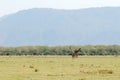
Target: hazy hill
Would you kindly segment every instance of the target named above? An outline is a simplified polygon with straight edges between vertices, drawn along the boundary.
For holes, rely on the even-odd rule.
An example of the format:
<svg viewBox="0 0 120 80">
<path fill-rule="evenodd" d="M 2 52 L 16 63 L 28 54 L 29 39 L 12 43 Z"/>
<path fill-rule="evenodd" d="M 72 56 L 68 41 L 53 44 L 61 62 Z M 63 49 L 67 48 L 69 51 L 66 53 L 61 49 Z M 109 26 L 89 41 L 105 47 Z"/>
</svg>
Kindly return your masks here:
<svg viewBox="0 0 120 80">
<path fill-rule="evenodd" d="M 14 46 L 33 45 L 72 45 L 70 44 L 77 45 L 97 44 L 108 44 L 106 45 L 113 44 L 120 44 L 120 36 L 119 38 L 120 32 L 120 7 L 107 7 L 105 8 L 93 8 L 74 10 L 66 10 L 46 9 L 47 8 L 40 9 L 36 8 L 27 10 L 20 11 L 16 13 L 5 16 L 0 19 L 0 45 L 3 46 Z"/>
</svg>

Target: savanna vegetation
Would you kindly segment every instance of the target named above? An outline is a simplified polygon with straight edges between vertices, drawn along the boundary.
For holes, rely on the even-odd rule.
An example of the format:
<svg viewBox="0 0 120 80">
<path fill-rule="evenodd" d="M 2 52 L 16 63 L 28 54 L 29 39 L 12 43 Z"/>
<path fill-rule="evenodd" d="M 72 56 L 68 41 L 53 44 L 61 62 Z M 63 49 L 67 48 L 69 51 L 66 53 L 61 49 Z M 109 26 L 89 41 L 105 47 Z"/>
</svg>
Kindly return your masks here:
<svg viewBox="0 0 120 80">
<path fill-rule="evenodd" d="M 86 46 L 57 46 L 53 47 L 43 46 L 31 46 L 15 47 L 0 47 L 0 55 L 71 55 L 71 51 L 76 49 L 81 48 L 81 52 L 77 53 L 80 55 L 117 55 L 115 56 L 120 55 L 120 46 L 118 45 L 113 45 L 107 46 L 101 45 L 91 46 L 93 45 L 88 45 Z"/>
<path fill-rule="evenodd" d="M 57 46 L 53 47 L 43 46 L 34 46 L 14 47 L 0 47 L 0 79 L 3 80 L 120 80 L 120 57 L 117 55 L 120 55 L 120 46 L 116 45 L 107 46 L 101 45 L 93 46 L 90 45 L 86 46 Z M 79 49 L 77 48 L 81 48 L 81 50 L 79 53 L 79 55 L 84 55 L 77 58 L 70 58 L 72 57 L 67 55 L 71 55 L 72 50 Z M 119 57 L 110 56 L 113 55 L 117 56 Z M 42 56 L 37 56 L 39 55 L 44 55 Z M 99 56 L 94 56 L 96 55 L 101 55 Z M 104 56 L 104 55 L 108 55 L 109 56 Z M 47 55 L 49 56 L 44 56 Z"/>
<path fill-rule="evenodd" d="M 0 56 L 0 79 L 3 80 L 120 80 L 120 59 L 119 57 L 109 56 L 80 56 L 77 58 L 71 58 L 71 56 Z"/>
</svg>

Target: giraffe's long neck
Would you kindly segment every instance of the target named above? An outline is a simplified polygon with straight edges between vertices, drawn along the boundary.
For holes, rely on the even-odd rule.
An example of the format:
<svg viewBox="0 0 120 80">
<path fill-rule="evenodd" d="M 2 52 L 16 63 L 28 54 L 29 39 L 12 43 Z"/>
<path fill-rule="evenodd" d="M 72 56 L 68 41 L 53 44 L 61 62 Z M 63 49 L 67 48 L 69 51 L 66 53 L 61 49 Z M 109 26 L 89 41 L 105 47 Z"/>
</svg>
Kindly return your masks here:
<svg viewBox="0 0 120 80">
<path fill-rule="evenodd" d="M 77 52 L 81 51 L 81 48 L 78 48 L 80 49 L 74 51 L 75 53 L 79 53 Z"/>
</svg>

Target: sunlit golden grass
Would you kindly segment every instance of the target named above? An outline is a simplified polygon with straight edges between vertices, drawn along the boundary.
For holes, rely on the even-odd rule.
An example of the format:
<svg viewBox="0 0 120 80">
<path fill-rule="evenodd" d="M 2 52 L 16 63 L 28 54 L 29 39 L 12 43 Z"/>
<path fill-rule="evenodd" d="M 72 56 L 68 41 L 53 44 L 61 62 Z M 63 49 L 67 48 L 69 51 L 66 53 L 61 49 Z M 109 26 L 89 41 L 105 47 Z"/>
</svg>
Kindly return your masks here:
<svg viewBox="0 0 120 80">
<path fill-rule="evenodd" d="M 71 56 L 13 56 L 9 57 L 5 56 L 1 56 L 0 59 L 0 79 L 3 80 L 120 80 L 120 57 L 108 56 L 79 56 L 78 58 L 72 59 Z"/>
</svg>

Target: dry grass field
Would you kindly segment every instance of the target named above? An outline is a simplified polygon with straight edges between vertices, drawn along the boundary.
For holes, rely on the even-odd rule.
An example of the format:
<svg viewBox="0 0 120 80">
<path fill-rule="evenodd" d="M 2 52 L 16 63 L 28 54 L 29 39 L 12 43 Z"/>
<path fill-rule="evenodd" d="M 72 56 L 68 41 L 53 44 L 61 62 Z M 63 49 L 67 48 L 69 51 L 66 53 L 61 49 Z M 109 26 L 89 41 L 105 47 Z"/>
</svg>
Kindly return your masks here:
<svg viewBox="0 0 120 80">
<path fill-rule="evenodd" d="M 0 80 L 120 80 L 120 57 L 106 56 L 81 56 L 83 57 L 79 56 L 78 58 L 72 59 L 71 56 L 13 56 L 9 57 L 5 56 L 1 56 L 0 59 Z"/>
</svg>

